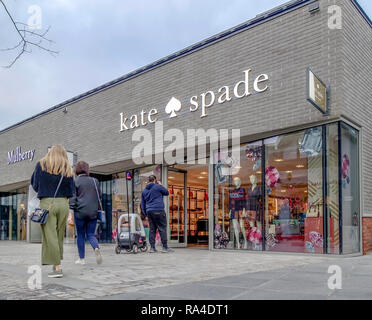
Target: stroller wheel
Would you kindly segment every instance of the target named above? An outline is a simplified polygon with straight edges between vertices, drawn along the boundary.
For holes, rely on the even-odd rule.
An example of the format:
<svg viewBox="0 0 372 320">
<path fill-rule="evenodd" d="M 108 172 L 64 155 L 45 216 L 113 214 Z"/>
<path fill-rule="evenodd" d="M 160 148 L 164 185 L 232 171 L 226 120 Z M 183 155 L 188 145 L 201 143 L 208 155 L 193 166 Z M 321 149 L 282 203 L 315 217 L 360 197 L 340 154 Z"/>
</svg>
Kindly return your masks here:
<svg viewBox="0 0 372 320">
<path fill-rule="evenodd" d="M 121 248 L 118 246 L 116 246 L 115 250 L 116 254 L 120 254 L 121 252 Z"/>
<path fill-rule="evenodd" d="M 133 244 L 132 250 L 134 254 L 137 254 L 138 252 L 138 248 L 137 244 Z"/>
<path fill-rule="evenodd" d="M 145 245 L 140 248 L 141 252 L 146 252 L 148 249 L 148 245 L 147 244 Z"/>
</svg>

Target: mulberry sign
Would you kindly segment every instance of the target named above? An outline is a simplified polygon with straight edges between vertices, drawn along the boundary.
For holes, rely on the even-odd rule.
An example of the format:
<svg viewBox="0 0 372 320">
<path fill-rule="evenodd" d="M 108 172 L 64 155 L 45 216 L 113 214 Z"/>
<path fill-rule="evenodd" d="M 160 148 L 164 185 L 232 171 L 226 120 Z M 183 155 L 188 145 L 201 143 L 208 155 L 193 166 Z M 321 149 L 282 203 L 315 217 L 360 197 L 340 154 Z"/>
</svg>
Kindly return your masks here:
<svg viewBox="0 0 372 320">
<path fill-rule="evenodd" d="M 32 161 L 34 158 L 35 153 L 35 149 L 22 152 L 21 147 L 17 147 L 16 149 L 9 152 L 8 153 L 8 165 L 11 164 L 12 164 L 26 160 Z"/>
</svg>

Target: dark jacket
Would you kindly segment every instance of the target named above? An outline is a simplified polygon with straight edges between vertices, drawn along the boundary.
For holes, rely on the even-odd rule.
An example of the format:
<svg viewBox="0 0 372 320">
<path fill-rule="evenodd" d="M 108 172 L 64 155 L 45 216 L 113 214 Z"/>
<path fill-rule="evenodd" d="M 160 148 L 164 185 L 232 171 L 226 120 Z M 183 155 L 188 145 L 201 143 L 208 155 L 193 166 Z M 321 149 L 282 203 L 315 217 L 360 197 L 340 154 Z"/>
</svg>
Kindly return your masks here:
<svg viewBox="0 0 372 320">
<path fill-rule="evenodd" d="M 168 196 L 169 194 L 168 190 L 164 187 L 160 185 L 153 183 L 149 183 L 142 192 L 141 199 L 141 204 L 142 212 L 147 216 L 149 211 L 160 211 L 164 210 L 164 207 L 163 196 Z"/>
<path fill-rule="evenodd" d="M 37 193 L 38 199 L 47 198 L 53 198 L 61 177 L 61 175 L 54 175 L 42 170 L 40 163 L 38 162 L 31 178 L 31 184 L 33 188 Z M 74 186 L 74 182 L 73 177 L 67 178 L 69 177 L 64 177 L 61 184 L 57 194 L 55 198 L 71 198 L 73 195 Z"/>
<path fill-rule="evenodd" d="M 99 201 L 96 189 L 94 183 L 95 181 L 99 195 L 101 199 L 101 193 L 98 180 L 94 178 L 90 177 L 86 175 L 79 175 L 75 180 L 75 185 L 74 196 L 70 200 L 70 209 L 72 209 L 78 219 L 83 219 L 88 218 L 93 219 L 97 219 L 98 209 L 102 209 L 99 206 Z"/>
</svg>

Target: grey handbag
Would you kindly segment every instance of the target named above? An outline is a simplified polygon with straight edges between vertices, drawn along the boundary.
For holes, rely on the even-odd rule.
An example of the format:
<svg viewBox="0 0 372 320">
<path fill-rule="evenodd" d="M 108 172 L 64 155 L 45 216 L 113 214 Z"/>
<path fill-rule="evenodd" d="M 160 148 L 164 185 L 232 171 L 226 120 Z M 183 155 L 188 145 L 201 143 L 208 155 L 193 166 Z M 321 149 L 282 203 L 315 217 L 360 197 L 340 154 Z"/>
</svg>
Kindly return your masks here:
<svg viewBox="0 0 372 320">
<path fill-rule="evenodd" d="M 37 208 L 31 213 L 31 217 L 30 218 L 32 222 L 38 223 L 43 225 L 46 224 L 49 214 L 49 212 L 60 187 L 61 184 L 63 179 L 63 175 L 62 175 L 56 190 L 54 195 L 52 203 L 49 205 L 48 209 Z"/>
</svg>

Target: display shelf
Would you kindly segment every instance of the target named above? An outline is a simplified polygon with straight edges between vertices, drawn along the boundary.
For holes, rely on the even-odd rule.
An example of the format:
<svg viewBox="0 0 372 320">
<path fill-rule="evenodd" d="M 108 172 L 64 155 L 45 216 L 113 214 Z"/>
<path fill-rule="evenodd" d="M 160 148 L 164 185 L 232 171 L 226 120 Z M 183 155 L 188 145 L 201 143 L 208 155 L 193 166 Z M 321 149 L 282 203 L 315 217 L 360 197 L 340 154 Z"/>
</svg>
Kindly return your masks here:
<svg viewBox="0 0 372 320">
<path fill-rule="evenodd" d="M 187 197 L 187 234 L 189 243 L 198 243 L 197 230 L 197 224 L 200 219 L 208 219 L 208 210 L 207 189 L 187 187 L 186 193 Z M 179 223 L 181 227 L 179 228 L 180 232 L 180 236 L 184 236 L 184 210 L 183 206 L 184 202 L 184 189 L 182 186 L 174 185 L 170 185 L 168 188 L 171 195 L 179 195 L 180 206 L 180 216 Z M 176 236 L 178 231 L 177 227 L 178 221 L 177 217 L 178 213 L 178 206 L 176 197 L 172 196 L 169 199 L 169 219 L 171 235 Z"/>
</svg>

